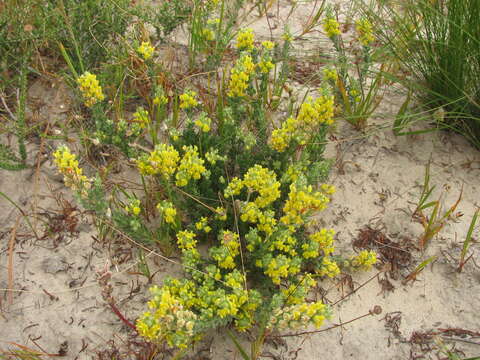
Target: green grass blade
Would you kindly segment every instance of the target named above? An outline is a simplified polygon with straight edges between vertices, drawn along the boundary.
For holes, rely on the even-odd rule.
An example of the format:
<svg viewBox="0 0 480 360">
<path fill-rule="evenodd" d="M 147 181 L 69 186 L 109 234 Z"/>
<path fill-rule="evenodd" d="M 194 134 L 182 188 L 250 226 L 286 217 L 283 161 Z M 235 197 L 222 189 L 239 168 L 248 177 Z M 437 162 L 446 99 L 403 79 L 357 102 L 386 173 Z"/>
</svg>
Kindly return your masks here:
<svg viewBox="0 0 480 360">
<path fill-rule="evenodd" d="M 244 360 L 251 360 L 249 356 L 228 328 L 227 330 L 227 334 L 233 342 Z"/>
<path fill-rule="evenodd" d="M 478 216 L 480 212 L 480 209 L 477 209 L 472 218 L 467 234 L 465 241 L 464 241 L 462 250 L 461 254 L 461 258 L 460 262 L 463 263 L 471 243 L 473 231 L 475 227 Z"/>
</svg>

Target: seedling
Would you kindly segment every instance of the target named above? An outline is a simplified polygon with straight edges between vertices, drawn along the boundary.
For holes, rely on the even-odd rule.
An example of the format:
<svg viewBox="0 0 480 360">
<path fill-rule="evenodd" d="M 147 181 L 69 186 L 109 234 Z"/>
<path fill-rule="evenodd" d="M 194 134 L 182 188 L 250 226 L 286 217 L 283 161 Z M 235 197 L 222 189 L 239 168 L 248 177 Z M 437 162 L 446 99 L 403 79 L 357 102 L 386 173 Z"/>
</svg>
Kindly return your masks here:
<svg viewBox="0 0 480 360">
<path fill-rule="evenodd" d="M 418 216 L 424 229 L 424 233 L 419 240 L 419 245 L 422 250 L 424 250 L 433 237 L 439 233 L 451 217 L 461 200 L 463 192 L 463 187 L 456 202 L 442 215 L 442 196 L 437 200 L 429 201 L 435 186 L 430 187 L 430 161 L 426 167 L 423 188 L 417 207 L 413 213 L 412 217 Z M 425 215 L 424 210 L 428 209 L 433 208 L 430 216 Z"/>
<path fill-rule="evenodd" d="M 423 271 L 428 264 L 432 263 L 437 260 L 437 256 L 433 256 L 420 263 L 403 281 L 404 286 L 406 284 L 410 281 L 416 281 L 417 276 Z"/>
<path fill-rule="evenodd" d="M 472 239 L 472 235 L 480 212 L 480 209 L 477 209 L 472 218 L 467 234 L 466 238 L 463 244 L 462 250 L 460 256 L 459 265 L 457 270 L 459 273 L 462 272 L 463 268 L 468 261 L 472 258 L 473 254 L 473 253 L 468 256 L 467 258 L 468 251 L 470 247 Z"/>
</svg>

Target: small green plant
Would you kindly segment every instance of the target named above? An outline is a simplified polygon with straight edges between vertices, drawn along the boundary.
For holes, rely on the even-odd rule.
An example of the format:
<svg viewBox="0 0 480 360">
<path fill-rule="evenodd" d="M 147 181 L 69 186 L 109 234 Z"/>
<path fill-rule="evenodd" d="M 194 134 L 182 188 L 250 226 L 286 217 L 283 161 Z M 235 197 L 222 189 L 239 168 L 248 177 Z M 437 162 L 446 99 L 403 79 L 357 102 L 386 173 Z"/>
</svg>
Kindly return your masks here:
<svg viewBox="0 0 480 360">
<path fill-rule="evenodd" d="M 336 54 L 336 58 L 333 65 L 324 69 L 324 79 L 330 83 L 336 94 L 336 101 L 341 108 L 340 112 L 344 118 L 356 128 L 360 130 L 365 129 L 368 119 L 377 108 L 390 84 L 387 74 L 391 68 L 386 59 L 379 58 L 379 50 L 375 48 L 372 24 L 365 18 L 360 18 L 355 23 L 356 36 L 355 41 L 356 48 L 354 56 L 350 55 L 341 33 L 339 24 L 330 7 L 323 23 L 324 31 L 333 44 Z M 382 63 L 376 71 L 375 66 L 378 61 Z"/>
<path fill-rule="evenodd" d="M 425 249 L 428 244 L 431 240 L 445 225 L 450 219 L 462 198 L 463 188 L 456 202 L 446 211 L 442 215 L 442 199 L 441 197 L 437 200 L 430 201 L 431 196 L 435 186 L 430 187 L 430 161 L 426 167 L 422 192 L 417 206 L 412 216 L 417 216 L 424 228 L 424 232 L 419 240 L 419 245 L 422 250 Z M 430 207 L 432 210 L 429 216 L 425 215 L 424 210 L 429 209 Z"/>
<path fill-rule="evenodd" d="M 403 284 L 406 284 L 410 281 L 415 281 L 418 275 L 431 263 L 433 264 L 437 259 L 437 257 L 435 256 L 431 256 L 425 260 L 420 263 L 411 273 L 407 275 L 403 281 Z"/>
<path fill-rule="evenodd" d="M 457 269 L 458 272 L 462 272 L 463 268 L 468 261 L 472 258 L 473 254 L 469 256 L 467 256 L 471 245 L 473 233 L 478 217 L 480 213 L 480 209 L 477 209 L 474 214 L 470 223 L 465 240 L 464 240 L 462 249 L 460 254 L 459 265 Z"/>
</svg>

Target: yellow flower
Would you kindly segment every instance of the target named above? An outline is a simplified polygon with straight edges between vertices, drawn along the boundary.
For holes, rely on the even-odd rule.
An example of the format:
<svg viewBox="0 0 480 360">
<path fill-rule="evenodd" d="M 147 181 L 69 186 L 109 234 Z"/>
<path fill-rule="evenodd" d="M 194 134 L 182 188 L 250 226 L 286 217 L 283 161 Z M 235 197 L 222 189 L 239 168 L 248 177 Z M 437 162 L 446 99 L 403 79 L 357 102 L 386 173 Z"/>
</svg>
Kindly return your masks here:
<svg viewBox="0 0 480 360">
<path fill-rule="evenodd" d="M 329 125 L 333 123 L 334 109 L 334 97 L 330 95 L 322 95 L 315 100 L 310 96 L 300 107 L 297 118 L 288 118 L 279 129 L 273 130 L 271 138 L 269 142 L 270 147 L 279 152 L 285 151 L 288 147 L 292 139 L 296 139 L 300 145 L 305 145 L 321 124 Z"/>
<path fill-rule="evenodd" d="M 150 42 L 142 42 L 140 46 L 137 48 L 137 52 L 146 60 L 150 59 L 152 56 L 154 52 L 154 48 L 151 44 Z"/>
<path fill-rule="evenodd" d="M 271 50 L 275 47 L 275 43 L 270 41 L 264 41 L 263 40 L 262 45 L 266 50 Z"/>
<path fill-rule="evenodd" d="M 234 68 L 232 69 L 229 84 L 229 88 L 228 97 L 242 97 L 246 95 L 245 92 L 249 85 L 251 77 L 255 69 L 255 65 L 250 55 L 242 54 L 242 56 L 238 59 Z"/>
<path fill-rule="evenodd" d="M 194 107 L 198 105 L 198 102 L 195 97 L 196 97 L 197 93 L 194 91 L 188 91 L 181 95 L 180 96 L 180 108 L 183 109 L 188 109 Z"/>
<path fill-rule="evenodd" d="M 176 220 L 177 212 L 174 206 L 171 202 L 165 201 L 163 201 L 157 205 L 157 208 L 162 215 L 165 222 L 171 224 L 175 224 Z"/>
<path fill-rule="evenodd" d="M 133 115 L 133 121 L 138 124 L 139 124 L 140 128 L 144 129 L 150 122 L 149 114 L 147 110 L 146 110 L 142 107 L 138 107 L 136 112 Z"/>
<path fill-rule="evenodd" d="M 266 74 L 269 73 L 270 70 L 274 68 L 274 64 L 270 61 L 265 61 L 261 60 L 257 65 L 262 73 Z"/>
<path fill-rule="evenodd" d="M 370 269 L 372 265 L 376 263 L 377 259 L 376 254 L 374 251 L 362 250 L 356 257 L 352 257 L 351 260 L 351 264 L 354 268 L 365 271 Z"/>
<path fill-rule="evenodd" d="M 76 191 L 81 191 L 81 195 L 86 195 L 86 191 L 90 186 L 90 181 L 87 177 L 83 175 L 83 172 L 79 165 L 75 155 L 71 153 L 68 147 L 64 146 L 60 146 L 54 153 L 54 161 L 57 166 L 60 173 L 64 175 L 64 179 L 65 185 L 71 188 Z"/>
<path fill-rule="evenodd" d="M 199 157 L 198 148 L 195 146 L 182 146 L 185 153 L 180 162 L 176 176 L 176 185 L 181 187 L 186 186 L 191 179 L 197 180 L 201 178 L 201 176 L 207 173 L 207 169 L 203 166 L 204 160 Z"/>
<path fill-rule="evenodd" d="M 254 46 L 254 39 L 253 30 L 249 28 L 245 29 L 243 29 L 239 31 L 239 33 L 237 37 L 237 42 L 236 46 L 240 51 L 244 50 L 248 51 L 252 51 Z"/>
<path fill-rule="evenodd" d="M 284 41 L 289 43 L 293 41 L 293 36 L 288 32 L 286 32 L 282 34 L 282 38 Z"/>
<path fill-rule="evenodd" d="M 244 177 L 243 184 L 252 192 L 256 192 L 260 195 L 253 201 L 260 208 L 266 207 L 280 197 L 280 183 L 276 179 L 276 175 L 273 171 L 256 164 L 248 170 Z"/>
<path fill-rule="evenodd" d="M 321 268 L 317 269 L 317 273 L 321 276 L 327 276 L 331 278 L 332 278 L 340 274 L 340 269 L 335 261 L 333 261 L 330 257 L 326 256 L 325 256 L 322 261 Z"/>
<path fill-rule="evenodd" d="M 234 177 L 229 183 L 225 190 L 224 189 L 224 194 L 225 198 L 229 198 L 233 196 L 239 195 L 241 191 L 244 186 L 243 181 L 236 177 Z"/>
<path fill-rule="evenodd" d="M 206 116 L 202 116 L 193 122 L 202 132 L 209 132 L 211 128 L 210 126 L 211 124 L 211 119 Z"/>
<path fill-rule="evenodd" d="M 330 200 L 326 195 L 320 192 L 313 192 L 312 187 L 310 186 L 303 187 L 299 189 L 295 183 L 290 184 L 290 190 L 287 201 L 286 201 L 283 209 L 284 215 L 280 220 L 286 225 L 299 226 L 305 224 L 305 218 L 311 213 L 315 211 L 320 211 L 325 209 Z"/>
<path fill-rule="evenodd" d="M 174 173 L 177 168 L 177 164 L 180 158 L 178 153 L 173 146 L 164 144 L 158 144 L 148 157 L 144 157 L 137 160 L 137 165 L 141 174 L 146 175 L 156 175 L 161 174 L 166 180 Z"/>
<path fill-rule="evenodd" d="M 203 30 L 202 28 L 202 35 L 205 40 L 209 41 L 213 41 L 215 38 L 215 34 L 212 30 L 208 28 L 204 28 Z"/>
<path fill-rule="evenodd" d="M 138 199 L 134 199 L 128 203 L 125 208 L 125 210 L 126 212 L 134 215 L 137 216 L 139 215 L 141 210 L 140 205 L 140 200 Z"/>
<path fill-rule="evenodd" d="M 164 105 L 168 103 L 168 98 L 166 96 L 162 95 L 160 96 L 155 96 L 155 98 L 153 100 L 153 104 L 158 106 L 160 105 Z"/>
<path fill-rule="evenodd" d="M 90 107 L 99 101 L 104 100 L 104 96 L 102 92 L 102 89 L 95 75 L 88 72 L 86 72 L 78 78 L 77 81 L 80 90 L 85 100 L 85 106 Z"/>
<path fill-rule="evenodd" d="M 373 35 L 373 33 L 372 24 L 366 19 L 361 19 L 356 21 L 356 30 L 359 42 L 364 46 L 368 46 L 369 45 L 376 40 L 375 39 Z"/>
<path fill-rule="evenodd" d="M 211 227 L 209 226 L 208 225 L 208 220 L 206 217 L 202 217 L 195 225 L 195 226 L 197 230 L 202 230 L 206 232 L 204 233 L 208 233 L 211 231 Z"/>
<path fill-rule="evenodd" d="M 332 81 L 336 82 L 338 78 L 338 74 L 335 68 L 326 68 L 324 70 L 323 68 L 324 79 L 327 81 L 331 80 Z"/>
<path fill-rule="evenodd" d="M 329 38 L 333 38 L 338 35 L 340 35 L 339 22 L 338 24 L 337 20 L 332 17 L 327 17 L 329 18 L 326 18 L 323 24 L 323 26 L 324 30 Z"/>
</svg>

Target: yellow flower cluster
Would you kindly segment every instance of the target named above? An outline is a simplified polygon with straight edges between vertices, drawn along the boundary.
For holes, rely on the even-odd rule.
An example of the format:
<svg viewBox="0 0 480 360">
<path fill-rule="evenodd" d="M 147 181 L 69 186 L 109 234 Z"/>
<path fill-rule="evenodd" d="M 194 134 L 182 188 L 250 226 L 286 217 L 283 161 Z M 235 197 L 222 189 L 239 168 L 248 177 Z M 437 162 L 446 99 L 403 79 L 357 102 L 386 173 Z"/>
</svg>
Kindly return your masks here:
<svg viewBox="0 0 480 360">
<path fill-rule="evenodd" d="M 326 68 L 324 69 L 323 70 L 323 77 L 325 81 L 332 81 L 336 82 L 338 78 L 338 74 L 335 68 Z"/>
<path fill-rule="evenodd" d="M 232 232 L 227 230 L 228 231 L 222 231 L 219 236 L 219 239 L 222 245 L 223 246 L 218 247 L 214 247 L 210 249 L 210 254 L 215 261 L 217 261 L 219 267 L 225 269 L 232 269 L 236 267 L 235 261 L 235 257 L 239 255 L 239 251 L 240 245 L 239 238 L 238 234 Z"/>
<path fill-rule="evenodd" d="M 285 203 L 283 210 L 284 215 L 281 219 L 282 222 L 287 225 L 299 226 L 305 224 L 305 218 L 310 215 L 311 212 L 325 209 L 330 200 L 329 199 L 324 191 L 320 192 L 313 192 L 311 185 L 305 187 L 297 188 L 297 183 L 290 184 L 290 190 L 287 201 Z M 332 192 L 335 188 L 330 187 Z"/>
<path fill-rule="evenodd" d="M 305 145 L 321 124 L 329 125 L 333 123 L 334 109 L 334 97 L 329 95 L 323 95 L 315 99 L 309 97 L 306 102 L 301 105 L 297 118 L 290 117 L 282 124 L 281 128 L 273 130 L 269 145 L 275 150 L 279 152 L 285 151 L 293 138 L 301 145 Z"/>
<path fill-rule="evenodd" d="M 244 186 L 243 182 L 240 178 L 234 177 L 229 183 L 226 188 L 225 187 L 224 194 L 225 198 L 229 198 L 233 196 L 239 195 Z"/>
<path fill-rule="evenodd" d="M 334 240 L 333 237 L 335 233 L 334 230 L 321 229 L 320 231 L 310 235 L 309 238 L 310 242 L 302 245 L 303 254 L 302 254 L 305 259 L 311 258 L 315 258 L 320 256 L 320 251 L 322 251 L 323 255 L 327 256 L 334 252 L 334 248 L 333 244 Z"/>
<path fill-rule="evenodd" d="M 80 90 L 85 100 L 85 106 L 90 107 L 97 103 L 98 101 L 102 101 L 105 98 L 103 94 L 102 89 L 95 75 L 88 72 L 86 72 L 78 78 L 77 81 Z"/>
<path fill-rule="evenodd" d="M 274 217 L 274 212 L 269 210 L 262 212 L 257 205 L 253 202 L 247 202 L 241 209 L 241 214 L 240 219 L 244 222 L 258 223 L 257 229 L 264 232 L 268 235 L 271 235 L 277 223 L 276 219 Z"/>
<path fill-rule="evenodd" d="M 264 41 L 263 40 L 262 45 L 266 50 L 271 50 L 275 47 L 275 43 L 270 41 Z"/>
<path fill-rule="evenodd" d="M 227 212 L 225 208 L 223 207 L 217 207 L 215 210 L 216 216 L 215 214 L 215 218 L 219 220 L 224 221 L 227 219 Z"/>
<path fill-rule="evenodd" d="M 168 286 L 164 286 L 160 289 L 157 285 L 149 289 L 153 296 L 148 305 L 151 311 L 144 313 L 137 321 L 136 327 L 140 335 L 156 341 L 165 339 L 169 346 L 175 346 L 179 348 L 186 348 L 188 344 L 195 340 L 194 333 L 194 326 L 197 319 L 197 315 L 191 311 L 185 308 L 185 304 L 172 292 L 176 290 Z"/>
<path fill-rule="evenodd" d="M 297 276 L 297 282 L 291 284 L 288 288 L 281 291 L 285 299 L 285 304 L 290 305 L 301 304 L 305 302 L 305 299 L 309 292 L 311 288 L 317 284 L 316 280 L 308 273 L 303 276 Z"/>
<path fill-rule="evenodd" d="M 215 38 L 215 34 L 213 30 L 209 28 L 206 28 L 202 29 L 202 35 L 205 40 L 209 41 L 213 41 Z"/>
<path fill-rule="evenodd" d="M 260 208 L 266 207 L 280 197 L 280 184 L 276 178 L 276 174 L 272 171 L 257 164 L 248 170 L 244 177 L 243 185 L 248 188 L 249 193 L 257 192 L 259 195 L 253 202 Z"/>
<path fill-rule="evenodd" d="M 140 200 L 138 199 L 132 199 L 125 207 L 125 211 L 130 214 L 137 216 L 139 215 L 141 210 L 140 205 Z"/>
<path fill-rule="evenodd" d="M 232 70 L 229 82 L 229 88 L 228 97 L 243 97 L 246 95 L 245 92 L 249 85 L 250 79 L 255 70 L 255 65 L 250 55 L 243 53 L 236 63 L 236 64 Z"/>
<path fill-rule="evenodd" d="M 317 269 L 317 273 L 321 276 L 327 276 L 331 278 L 332 278 L 340 274 L 340 269 L 337 263 L 328 256 L 324 256 L 322 260 L 322 263 L 319 269 Z"/>
<path fill-rule="evenodd" d="M 198 180 L 203 175 L 207 173 L 207 169 L 203 166 L 204 160 L 199 157 L 198 148 L 195 146 L 183 146 L 184 154 L 180 162 L 176 176 L 176 185 L 181 187 L 186 186 L 191 179 Z"/>
<path fill-rule="evenodd" d="M 146 60 L 150 59 L 153 55 L 154 51 L 154 47 L 152 46 L 150 42 L 142 42 L 140 46 L 137 48 L 137 52 Z"/>
<path fill-rule="evenodd" d="M 202 175 L 207 174 L 207 170 L 203 165 L 205 161 L 199 157 L 197 146 L 183 146 L 184 155 L 181 160 L 178 152 L 173 146 L 164 144 L 158 144 L 150 154 L 137 160 L 137 167 L 142 175 L 160 175 L 167 180 L 175 173 L 176 185 L 181 187 L 186 186 L 191 179 L 199 180 Z"/>
<path fill-rule="evenodd" d="M 236 46 L 240 51 L 252 51 L 254 47 L 254 36 L 253 31 L 251 28 L 247 28 L 239 31 L 239 33 L 237 37 L 237 41 Z"/>
<path fill-rule="evenodd" d="M 377 259 L 376 254 L 374 251 L 363 250 L 356 256 L 351 258 L 350 262 L 351 264 L 355 269 L 362 270 L 366 271 L 370 269 L 372 265 L 376 263 Z"/>
<path fill-rule="evenodd" d="M 327 17 L 323 23 L 323 27 L 325 32 L 329 38 L 334 38 L 335 36 L 340 35 L 340 31 L 339 24 L 335 18 L 331 17 Z"/>
<path fill-rule="evenodd" d="M 164 105 L 168 103 L 168 98 L 164 95 L 157 95 L 159 96 L 155 96 L 153 100 L 153 104 L 159 106 Z"/>
<path fill-rule="evenodd" d="M 353 99 L 357 103 L 361 101 L 361 97 L 359 91 L 356 89 L 354 88 L 349 91 L 349 94 Z"/>
<path fill-rule="evenodd" d="M 196 121 L 195 119 L 194 124 L 203 132 L 209 132 L 211 128 L 211 119 L 206 116 L 200 116 Z"/>
<path fill-rule="evenodd" d="M 196 99 L 197 93 L 194 91 L 189 90 L 183 94 L 180 95 L 180 108 L 183 109 L 188 109 L 194 107 L 198 105 L 198 101 Z"/>
<path fill-rule="evenodd" d="M 78 161 L 75 155 L 71 153 L 68 147 L 64 146 L 60 146 L 54 153 L 54 161 L 57 166 L 59 171 L 64 175 L 64 179 L 65 185 L 71 188 L 76 191 L 80 191 L 83 192 L 90 187 L 90 181 L 87 177 L 83 175 L 83 170 L 79 166 Z"/>
<path fill-rule="evenodd" d="M 373 35 L 373 31 L 372 24 L 366 19 L 361 19 L 356 21 L 356 30 L 359 42 L 364 46 L 370 45 L 373 41 L 374 43 L 375 39 Z"/>
<path fill-rule="evenodd" d="M 290 258 L 283 254 L 277 256 L 270 259 L 270 261 L 264 260 L 259 262 L 264 269 L 264 273 L 271 278 L 273 283 L 279 285 L 282 278 L 286 278 L 289 276 L 297 274 L 300 270 L 300 264 L 301 262 L 299 258 Z"/>
<path fill-rule="evenodd" d="M 144 129 L 150 122 L 149 114 L 147 110 L 146 110 L 142 107 L 138 107 L 136 112 L 133 115 L 133 122 L 137 123 L 141 129 Z"/>
<path fill-rule="evenodd" d="M 276 328 L 281 330 L 289 328 L 292 329 L 297 329 L 304 326 L 309 323 L 311 323 L 318 328 L 322 325 L 325 319 L 329 317 L 330 313 L 328 307 L 321 302 L 309 303 L 311 304 L 304 303 L 276 309 L 271 316 L 267 328 L 271 329 Z"/>
<path fill-rule="evenodd" d="M 197 241 L 196 241 L 195 237 L 195 233 L 192 232 L 187 230 L 184 230 L 177 233 L 177 243 L 180 249 L 183 250 L 191 250 L 196 248 Z"/>
<path fill-rule="evenodd" d="M 208 233 L 211 231 L 211 227 L 208 224 L 208 219 L 205 217 L 201 217 L 201 219 L 195 224 L 195 228 L 198 230 L 202 230 L 206 233 Z"/>
<path fill-rule="evenodd" d="M 216 162 L 219 161 L 224 161 L 226 160 L 226 156 L 222 156 L 218 154 L 218 150 L 217 149 L 213 149 L 206 153 L 205 152 L 205 157 L 210 164 L 215 165 Z"/>
<path fill-rule="evenodd" d="M 167 201 L 162 201 L 161 203 L 157 204 L 157 208 L 163 217 L 164 221 L 167 223 L 171 224 L 175 224 L 176 220 L 177 212 L 174 206 L 171 202 Z"/>
<path fill-rule="evenodd" d="M 264 74 L 268 74 L 270 71 L 270 70 L 274 68 L 274 64 L 269 60 L 261 60 L 257 65 L 260 70 L 260 72 Z"/>
<path fill-rule="evenodd" d="M 177 167 L 177 163 L 180 161 L 179 153 L 175 150 L 173 146 L 164 144 L 158 144 L 148 157 L 141 158 L 137 161 L 137 165 L 141 174 L 146 175 L 157 175 L 161 174 L 167 180 L 175 171 Z"/>
</svg>

